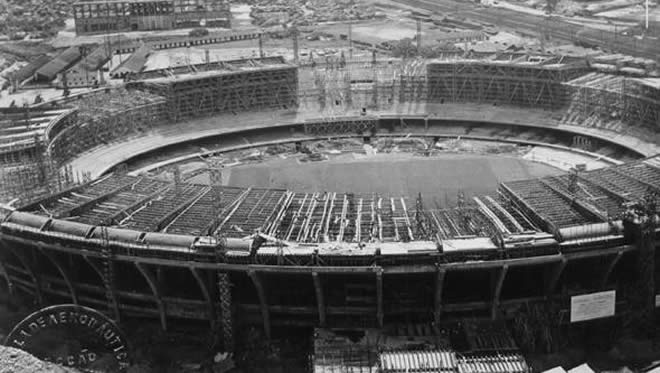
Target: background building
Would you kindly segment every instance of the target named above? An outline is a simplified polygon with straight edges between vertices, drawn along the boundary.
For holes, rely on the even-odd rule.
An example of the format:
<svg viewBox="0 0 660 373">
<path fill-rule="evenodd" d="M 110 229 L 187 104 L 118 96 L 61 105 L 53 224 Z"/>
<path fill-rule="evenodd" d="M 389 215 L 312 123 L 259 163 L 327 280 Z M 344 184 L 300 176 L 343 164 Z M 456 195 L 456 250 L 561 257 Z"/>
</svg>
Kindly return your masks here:
<svg viewBox="0 0 660 373">
<path fill-rule="evenodd" d="M 74 4 L 74 16 L 77 34 L 85 34 L 120 31 L 135 31 L 158 30 L 191 27 L 230 27 L 231 19 L 229 4 L 223 0 L 128 0 L 124 1 L 85 1 Z"/>
</svg>

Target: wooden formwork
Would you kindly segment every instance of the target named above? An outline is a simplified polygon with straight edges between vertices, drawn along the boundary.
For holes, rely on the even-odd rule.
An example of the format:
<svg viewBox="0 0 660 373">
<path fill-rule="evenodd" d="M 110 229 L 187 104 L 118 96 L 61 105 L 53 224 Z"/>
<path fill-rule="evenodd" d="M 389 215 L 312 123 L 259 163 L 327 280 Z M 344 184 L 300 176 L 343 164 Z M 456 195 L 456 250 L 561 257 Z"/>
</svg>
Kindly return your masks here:
<svg viewBox="0 0 660 373">
<path fill-rule="evenodd" d="M 564 106 L 567 101 L 567 94 L 566 89 L 561 83 L 583 74 L 586 70 L 584 66 L 558 66 L 529 65 L 465 61 L 467 62 L 448 62 L 430 63 L 427 68 L 428 90 L 428 99 L 432 102 L 487 102 L 554 109 Z"/>
<path fill-rule="evenodd" d="M 119 139 L 124 139 L 144 133 L 155 127 L 169 122 L 166 102 L 158 102 L 117 112 L 96 118 L 87 122 L 80 122 L 61 131 L 52 140 L 49 145 L 49 155 L 59 164 L 63 164 L 77 155 L 100 145 L 108 144 Z"/>
<path fill-rule="evenodd" d="M 657 135 L 657 126 L 660 121 L 660 93 L 651 87 L 641 84 L 633 79 L 605 74 L 589 74 L 583 79 L 579 78 L 567 84 L 567 92 L 570 97 L 570 104 L 561 122 L 577 125 L 601 128 L 618 132 L 625 132 L 632 133 L 640 137 L 652 138 Z"/>
<path fill-rule="evenodd" d="M 298 106 L 298 96 L 297 92 L 298 80 L 297 67 L 287 65 L 281 65 L 241 70 L 213 71 L 186 76 L 171 80 L 167 78 L 148 81 L 144 82 L 144 88 L 153 93 L 166 97 L 169 103 L 170 118 L 176 121 L 188 118 L 206 116 L 219 113 L 241 112 L 264 109 L 292 109 Z"/>
</svg>

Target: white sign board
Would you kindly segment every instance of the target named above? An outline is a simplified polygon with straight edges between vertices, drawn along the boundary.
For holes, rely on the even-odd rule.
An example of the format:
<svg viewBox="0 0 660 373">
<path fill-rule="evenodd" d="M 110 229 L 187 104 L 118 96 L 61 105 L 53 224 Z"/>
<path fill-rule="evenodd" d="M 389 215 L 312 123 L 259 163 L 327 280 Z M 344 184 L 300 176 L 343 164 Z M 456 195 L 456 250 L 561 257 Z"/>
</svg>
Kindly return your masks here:
<svg viewBox="0 0 660 373">
<path fill-rule="evenodd" d="M 660 295 L 656 295 L 655 298 L 655 305 L 656 307 L 660 307 Z"/>
<path fill-rule="evenodd" d="M 601 318 L 613 316 L 615 313 L 615 309 L 616 291 L 614 290 L 588 294 L 571 297 L 571 307 L 570 322 L 577 322 Z"/>
</svg>

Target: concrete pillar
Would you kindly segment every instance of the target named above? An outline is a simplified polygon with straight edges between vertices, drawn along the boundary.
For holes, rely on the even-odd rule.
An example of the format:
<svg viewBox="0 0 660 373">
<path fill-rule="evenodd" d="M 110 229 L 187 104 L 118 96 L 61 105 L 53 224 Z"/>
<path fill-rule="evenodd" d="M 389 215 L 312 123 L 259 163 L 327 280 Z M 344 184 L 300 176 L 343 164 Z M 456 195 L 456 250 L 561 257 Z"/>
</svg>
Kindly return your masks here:
<svg viewBox="0 0 660 373">
<path fill-rule="evenodd" d="M 220 323 L 222 335 L 223 346 L 226 352 L 234 352 L 234 347 L 233 322 L 232 307 L 231 280 L 227 272 L 218 272 L 218 286 L 220 301 Z"/>
</svg>

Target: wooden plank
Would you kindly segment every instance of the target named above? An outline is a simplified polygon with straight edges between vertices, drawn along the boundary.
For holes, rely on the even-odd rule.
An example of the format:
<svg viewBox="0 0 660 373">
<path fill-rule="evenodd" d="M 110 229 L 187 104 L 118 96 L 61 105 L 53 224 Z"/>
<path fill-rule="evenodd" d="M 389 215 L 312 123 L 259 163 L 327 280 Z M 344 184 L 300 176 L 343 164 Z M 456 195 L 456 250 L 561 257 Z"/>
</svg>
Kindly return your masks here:
<svg viewBox="0 0 660 373">
<path fill-rule="evenodd" d="M 392 218 L 391 218 L 394 229 L 395 235 L 394 240 L 397 241 L 401 241 L 397 221 L 396 223 L 395 212 L 395 208 L 394 199 L 390 197 L 390 214 Z M 379 217 L 379 224 L 380 222 L 380 215 Z M 382 236 L 381 239 L 382 241 Z"/>
<path fill-rule="evenodd" d="M 400 199 L 402 206 L 406 224 L 409 236 L 410 241 L 414 240 L 414 237 L 412 228 L 407 210 L 407 205 L 406 207 L 405 201 L 403 197 L 400 198 Z"/>
<path fill-rule="evenodd" d="M 381 214 L 382 203 L 382 199 L 380 196 L 378 199 L 376 212 L 377 212 L 378 233 L 378 239 L 383 242 L 383 228 Z"/>
<path fill-rule="evenodd" d="M 306 193 L 301 203 L 299 208 L 294 215 L 288 231 L 285 240 L 290 240 L 291 235 L 296 225 L 304 207 L 308 197 L 308 194 Z"/>
<path fill-rule="evenodd" d="M 330 205 L 327 216 L 325 221 L 323 237 L 322 238 L 323 242 L 325 242 L 328 237 L 328 233 L 333 210 L 335 205 L 336 193 L 332 193 L 330 201 Z"/>
<path fill-rule="evenodd" d="M 356 220 L 355 221 L 356 232 L 354 241 L 359 242 L 361 241 L 361 228 L 362 212 L 363 200 L 364 199 L 360 198 L 358 203 Z"/>
<path fill-rule="evenodd" d="M 346 216 L 348 208 L 348 201 L 346 193 L 345 195 L 344 193 L 343 198 L 342 207 L 340 219 L 340 226 L 338 234 L 336 240 L 338 242 L 342 242 L 344 234 L 345 228 L 347 226 L 348 222 L 346 222 Z"/>
<path fill-rule="evenodd" d="M 318 193 L 313 193 L 311 197 L 310 203 L 304 220 L 301 228 L 298 233 L 296 241 L 300 242 L 301 241 L 306 241 L 308 233 L 309 225 L 312 218 L 312 214 L 316 207 L 318 203 Z"/>
</svg>

